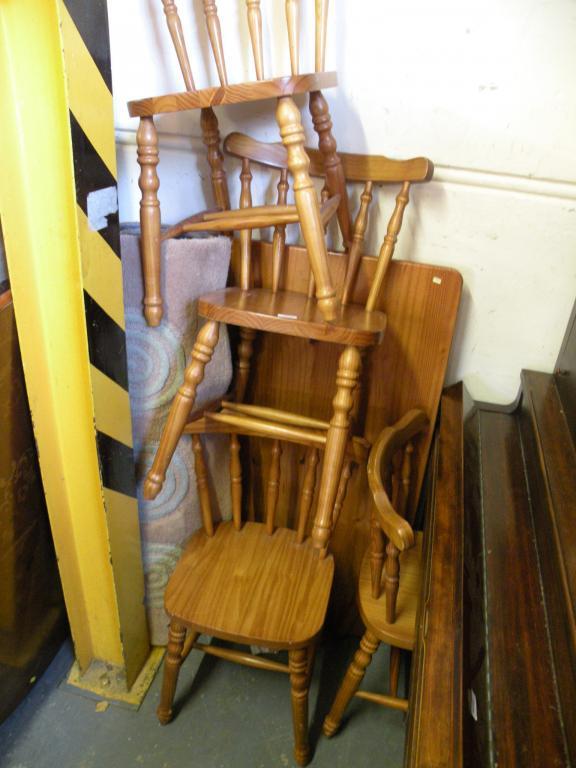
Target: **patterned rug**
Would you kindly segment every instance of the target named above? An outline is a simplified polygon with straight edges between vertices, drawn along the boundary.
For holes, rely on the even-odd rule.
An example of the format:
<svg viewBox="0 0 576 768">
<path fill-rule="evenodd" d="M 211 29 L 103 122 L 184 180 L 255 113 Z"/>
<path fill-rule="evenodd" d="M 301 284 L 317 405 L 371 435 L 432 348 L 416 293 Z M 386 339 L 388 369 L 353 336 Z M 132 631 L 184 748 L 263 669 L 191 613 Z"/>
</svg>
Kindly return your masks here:
<svg viewBox="0 0 576 768">
<path fill-rule="evenodd" d="M 130 400 L 146 588 L 146 601 L 152 644 L 165 644 L 167 637 L 167 617 L 163 609 L 163 597 L 165 586 L 182 550 L 182 545 L 201 524 L 190 436 L 182 436 L 169 468 L 163 490 L 153 502 L 142 499 L 143 479 L 152 462 L 171 402 L 182 381 L 191 350 L 200 325 L 196 310 L 199 295 L 225 287 L 230 261 L 230 242 L 226 237 L 192 238 L 166 241 L 162 247 L 162 261 L 164 316 L 160 326 L 154 329 L 147 326 L 142 313 L 143 292 L 138 233 L 132 227 L 124 228 L 121 238 Z M 228 461 L 228 439 L 224 436 L 207 436 L 204 441 L 212 488 L 213 506 L 217 518 L 230 519 L 230 508 Z M 225 394 L 233 376 L 227 329 L 222 326 L 219 342 L 198 391 L 196 404 L 200 405 Z"/>
</svg>

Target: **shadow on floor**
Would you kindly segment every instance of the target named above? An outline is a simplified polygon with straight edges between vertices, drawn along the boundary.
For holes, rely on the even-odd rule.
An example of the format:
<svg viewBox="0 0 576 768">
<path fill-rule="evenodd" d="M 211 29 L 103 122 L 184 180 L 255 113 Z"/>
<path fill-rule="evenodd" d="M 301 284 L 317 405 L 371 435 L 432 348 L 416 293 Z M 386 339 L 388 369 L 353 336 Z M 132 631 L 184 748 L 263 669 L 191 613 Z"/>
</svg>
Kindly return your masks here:
<svg viewBox="0 0 576 768">
<path fill-rule="evenodd" d="M 293 765 L 289 684 L 285 675 L 254 670 L 192 652 L 181 670 L 176 701 L 177 715 L 171 724 L 161 728 L 155 717 L 161 680 L 158 674 L 139 712 L 114 705 L 102 712 L 95 711 L 96 702 L 59 686 L 66 678 L 73 659 L 70 645 L 65 644 L 23 703 L 0 728 L 0 768 L 7 768 L 207 768 L 273 768 Z M 356 699 L 350 705 L 341 732 L 329 741 L 321 733 L 322 722 L 357 643 L 356 638 L 328 642 L 318 651 L 310 694 L 310 726 L 314 768 L 374 768 L 376 753 L 381 768 L 401 768 L 403 755 L 405 723 L 403 714 Z M 388 648 L 380 647 L 367 674 L 364 687 L 384 691 L 387 684 Z"/>
</svg>

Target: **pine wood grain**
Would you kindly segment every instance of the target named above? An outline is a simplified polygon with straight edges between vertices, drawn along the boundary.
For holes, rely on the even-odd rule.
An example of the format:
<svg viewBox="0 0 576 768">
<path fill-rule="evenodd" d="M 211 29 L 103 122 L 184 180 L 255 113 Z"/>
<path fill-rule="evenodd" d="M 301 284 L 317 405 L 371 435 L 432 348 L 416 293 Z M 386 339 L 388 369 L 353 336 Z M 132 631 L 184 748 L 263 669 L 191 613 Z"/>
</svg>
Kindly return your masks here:
<svg viewBox="0 0 576 768">
<path fill-rule="evenodd" d="M 404 181 L 416 182 L 426 182 L 432 178 L 434 167 L 432 162 L 424 157 L 401 160 L 391 159 L 384 156 L 338 152 L 345 178 L 351 182 L 366 182 L 371 181 L 376 184 L 397 183 Z M 280 142 L 262 142 L 240 132 L 234 132 L 225 137 L 224 146 L 227 153 L 239 158 L 246 157 L 253 161 L 279 169 L 287 168 L 287 152 Z M 310 159 L 310 175 L 324 177 L 326 173 L 323 153 L 317 149 L 306 146 L 306 151 Z"/>
<path fill-rule="evenodd" d="M 227 104 L 235 104 L 294 95 L 337 86 L 337 75 L 334 71 L 282 77 L 264 80 L 207 88 L 199 90 L 175 93 L 135 100 L 128 102 L 128 110 L 131 117 L 138 117 L 175 112 Z"/>
<path fill-rule="evenodd" d="M 445 390 L 442 397 L 439 429 L 429 471 L 430 492 L 425 514 L 424 576 L 414 657 L 411 673 L 410 710 L 406 741 L 405 768 L 425 768 L 429 766 L 449 766 L 453 768 L 468 768 L 469 762 L 463 762 L 463 726 L 465 719 L 465 695 L 463 683 L 463 648 L 464 510 L 463 417 L 462 384 L 457 384 Z M 482 645 L 482 638 L 477 637 L 478 644 Z"/>
<path fill-rule="evenodd" d="M 435 421 L 459 305 L 462 279 L 456 270 L 392 260 L 377 308 L 387 313 L 387 329 L 381 344 L 368 352 L 364 365 L 365 375 L 364 415 L 357 431 L 372 443 L 384 427 L 394 422 L 411 408 L 421 408 L 432 425 Z M 296 338 L 262 334 L 245 401 L 325 421 L 332 416 L 327 392 L 333 393 L 339 346 L 320 344 Z M 331 548 L 337 563 L 332 618 L 339 631 L 355 631 L 357 627 L 356 594 L 361 562 L 368 545 L 371 497 L 365 472 L 358 470 L 352 474 L 338 525 L 331 539 Z M 306 448 L 285 445 L 281 463 L 282 484 L 278 505 L 278 520 L 295 522 L 299 485 L 302 479 Z M 252 516 L 263 521 L 264 499 L 256 477 L 268 463 L 269 446 L 266 441 L 251 437 L 248 441 L 251 466 L 247 482 Z M 308 288 L 307 258 L 303 248 L 287 245 L 283 283 L 286 289 L 305 295 Z M 415 497 L 419 494 L 432 434 L 430 427 L 414 445 L 414 488 L 408 500 L 407 517 L 412 518 Z M 262 285 L 270 287 L 272 278 L 271 244 L 254 242 L 253 257 Z M 363 256 L 352 302 L 359 304 L 366 300 L 375 265 L 375 257 Z M 342 287 L 347 259 L 341 254 L 329 253 L 330 268 L 337 287 Z M 233 270 L 237 274 L 238 256 L 234 245 Z M 293 383 L 288 389 L 283 384 L 287 379 Z"/>
<path fill-rule="evenodd" d="M 368 313 L 361 307 L 354 306 L 340 307 L 334 322 L 326 323 L 317 302 L 299 293 L 284 291 L 275 294 L 271 290 L 261 289 L 246 291 L 236 288 L 228 288 L 203 295 L 198 302 L 198 313 L 201 317 L 264 331 L 339 344 L 352 344 L 358 346 L 371 346 L 380 342 L 386 327 L 386 316 L 380 312 Z"/>
<path fill-rule="evenodd" d="M 304 648 L 320 632 L 329 596 L 334 566 L 332 557 L 319 558 L 309 539 L 299 546 L 296 541 L 296 532 L 279 527 L 270 537 L 262 524 L 246 522 L 241 531 L 235 531 L 231 523 L 221 523 L 211 539 L 202 530 L 192 537 L 171 578 L 166 593 L 165 602 L 168 613 L 199 632 L 240 643 L 257 644 L 271 648 Z M 252 567 L 256 561 L 260 567 Z"/>
</svg>

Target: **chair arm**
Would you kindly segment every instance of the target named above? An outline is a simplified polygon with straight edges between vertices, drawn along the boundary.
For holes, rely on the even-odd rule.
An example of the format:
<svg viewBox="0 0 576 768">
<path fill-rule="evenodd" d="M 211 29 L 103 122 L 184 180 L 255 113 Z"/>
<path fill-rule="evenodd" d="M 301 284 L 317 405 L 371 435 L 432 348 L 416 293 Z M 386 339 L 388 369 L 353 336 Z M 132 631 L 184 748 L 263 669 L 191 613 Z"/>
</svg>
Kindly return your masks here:
<svg viewBox="0 0 576 768">
<path fill-rule="evenodd" d="M 382 466 L 390 462 L 395 452 L 426 427 L 428 423 L 427 415 L 421 410 L 413 409 L 407 413 L 392 426 L 386 428 L 382 431 L 371 449 L 367 465 L 367 472 L 369 484 L 377 511 L 378 519 L 383 530 L 396 547 L 402 551 L 414 545 L 415 538 L 414 533 L 409 523 L 395 511 L 384 487 L 382 476 Z"/>
</svg>

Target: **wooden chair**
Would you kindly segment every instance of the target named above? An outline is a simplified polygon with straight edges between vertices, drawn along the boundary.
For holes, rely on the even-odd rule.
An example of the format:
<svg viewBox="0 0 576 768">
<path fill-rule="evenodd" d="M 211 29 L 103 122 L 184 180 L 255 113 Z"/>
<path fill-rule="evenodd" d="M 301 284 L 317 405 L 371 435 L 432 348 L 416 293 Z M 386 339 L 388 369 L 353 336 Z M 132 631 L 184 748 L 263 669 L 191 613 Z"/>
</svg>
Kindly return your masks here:
<svg viewBox="0 0 576 768">
<path fill-rule="evenodd" d="M 432 163 L 424 157 L 402 162 L 374 156 L 341 155 L 346 180 L 365 182 L 360 207 L 354 226 L 341 304 L 334 322 L 325 323 L 315 301 L 309 295 L 279 290 L 284 244 L 282 225 L 276 228 L 274 237 L 273 282 L 271 289 L 251 289 L 251 236 L 240 240 L 241 278 L 240 288 L 229 288 L 199 297 L 198 314 L 208 320 L 199 333 L 183 385 L 174 399 L 154 461 L 146 479 L 144 493 L 146 498 L 153 500 L 161 490 L 167 469 L 179 439 L 187 428 L 197 389 L 218 339 L 220 321 L 240 326 L 241 341 L 238 352 L 235 404 L 227 403 L 219 412 L 202 414 L 208 422 L 219 422 L 229 429 L 240 425 L 246 433 L 267 437 L 282 427 L 292 432 L 299 429 L 299 438 L 309 440 L 309 446 L 325 444 L 325 458 L 319 491 L 318 510 L 320 523 L 315 531 L 315 546 L 323 551 L 329 536 L 329 523 L 346 457 L 346 449 L 352 416 L 360 397 L 359 379 L 362 351 L 381 342 L 386 325 L 386 316 L 375 308 L 401 226 L 411 183 L 429 181 L 433 170 Z M 328 423 L 301 417 L 297 414 L 259 410 L 242 404 L 248 379 L 255 335 L 258 329 L 276 333 L 344 345 L 337 376 L 332 418 Z M 373 184 L 390 182 L 402 183 L 379 255 L 377 267 L 365 306 L 349 304 L 360 262 Z M 289 156 L 282 144 L 266 144 L 239 134 L 232 134 L 226 141 L 226 150 L 242 158 L 243 197 L 250 198 L 250 160 L 280 169 L 279 196 L 285 194 Z M 325 162 L 322 153 L 310 150 L 313 174 L 325 176 Z M 204 423 L 201 431 L 208 431 L 208 425 Z M 315 277 L 311 273 L 309 286 Z"/>
<path fill-rule="evenodd" d="M 408 709 L 408 701 L 397 696 L 400 655 L 400 649 L 413 650 L 416 636 L 416 617 L 422 578 L 422 533 L 414 531 L 403 515 L 411 480 L 412 439 L 427 426 L 427 419 L 423 411 L 413 409 L 391 427 L 384 429 L 370 451 L 368 462 L 368 478 L 374 501 L 371 523 L 371 545 L 363 560 L 358 589 L 358 605 L 366 630 L 325 720 L 323 729 L 326 736 L 331 737 L 339 728 L 345 709 L 353 696 L 405 711 Z M 381 642 L 391 645 L 390 666 L 390 690 L 388 696 L 359 690 L 365 672 Z"/>
<path fill-rule="evenodd" d="M 196 462 L 196 474 L 203 526 L 189 541 L 168 583 L 165 595 L 165 608 L 170 617 L 169 639 L 158 716 L 162 725 L 171 721 L 178 674 L 182 662 L 193 648 L 218 657 L 255 668 L 286 673 L 290 675 L 295 751 L 295 758 L 299 765 L 306 765 L 310 758 L 308 739 L 308 690 L 313 668 L 315 646 L 323 626 L 333 578 L 334 564 L 331 554 L 320 556 L 312 540 L 306 536 L 309 515 L 315 493 L 315 473 L 319 453 L 311 453 L 312 461 L 307 463 L 302 484 L 296 530 L 275 526 L 275 514 L 278 492 L 280 441 L 275 440 L 267 491 L 266 523 L 242 522 L 236 505 L 233 521 L 214 524 L 211 510 L 209 479 L 200 435 L 197 431 L 192 438 Z M 288 651 L 289 664 L 270 660 L 262 656 L 197 641 L 200 634 L 241 644 Z M 242 474 L 238 455 L 231 441 L 231 473 L 232 495 L 238 498 L 242 496 Z M 331 531 L 336 524 L 342 504 L 344 489 L 334 505 L 331 520 Z"/>
<path fill-rule="evenodd" d="M 217 8 L 214 0 L 203 0 L 208 34 L 220 82 L 219 86 L 196 90 L 178 11 L 173 0 L 162 0 L 168 26 L 187 91 L 128 102 L 130 116 L 141 118 L 137 138 L 138 161 L 141 167 L 139 183 L 142 193 L 140 213 L 142 258 L 145 287 L 144 313 L 149 325 L 159 325 L 162 315 L 162 299 L 160 291 L 160 243 L 166 237 L 200 228 L 207 229 L 206 224 L 211 222 L 211 228 L 225 232 L 241 228 L 267 226 L 300 221 L 316 283 L 316 294 L 322 319 L 330 321 L 335 317 L 338 304 L 328 268 L 323 232 L 324 219 L 308 172 L 309 162 L 304 147 L 304 136 L 300 113 L 292 98 L 294 94 L 309 93 L 309 105 L 322 154 L 325 159 L 327 187 L 336 208 L 345 243 L 350 241 L 351 227 L 343 171 L 337 153 L 328 106 L 320 90 L 337 85 L 336 73 L 324 71 L 328 0 L 316 0 L 315 73 L 299 74 L 299 0 L 285 0 L 291 68 L 290 76 L 264 79 L 260 0 L 247 0 L 247 16 L 257 78 L 255 82 L 229 84 Z M 159 160 L 157 132 L 154 123 L 154 115 L 200 108 L 203 139 L 207 147 L 215 202 L 220 212 L 230 208 L 226 175 L 223 165 L 218 124 L 213 106 L 252 102 L 271 98 L 277 98 L 276 118 L 288 158 L 288 167 L 294 179 L 295 205 L 215 215 L 208 213 L 192 216 L 161 235 L 157 167 Z M 251 206 L 246 196 L 241 202 L 243 209 Z"/>
</svg>

